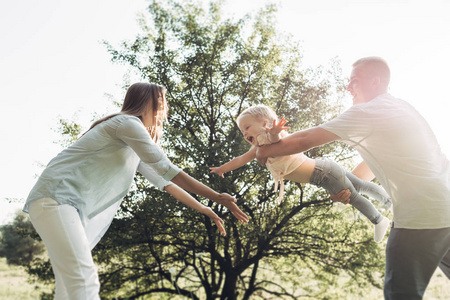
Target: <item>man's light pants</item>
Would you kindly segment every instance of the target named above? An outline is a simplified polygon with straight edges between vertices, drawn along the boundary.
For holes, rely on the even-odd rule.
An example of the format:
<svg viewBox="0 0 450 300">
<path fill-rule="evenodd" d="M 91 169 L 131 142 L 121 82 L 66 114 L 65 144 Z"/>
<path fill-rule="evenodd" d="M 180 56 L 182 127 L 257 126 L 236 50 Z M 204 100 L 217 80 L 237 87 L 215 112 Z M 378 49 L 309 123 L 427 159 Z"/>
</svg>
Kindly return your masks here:
<svg viewBox="0 0 450 300">
<path fill-rule="evenodd" d="M 29 208 L 30 220 L 46 246 L 55 276 L 56 284 L 56 292 L 55 299 L 63 299 L 90 300 L 99 299 L 99 292 L 100 286 L 98 278 L 97 269 L 93 261 L 88 241 L 78 213 L 76 209 L 69 205 L 62 205 L 50 198 L 43 198 L 32 203 Z"/>
</svg>

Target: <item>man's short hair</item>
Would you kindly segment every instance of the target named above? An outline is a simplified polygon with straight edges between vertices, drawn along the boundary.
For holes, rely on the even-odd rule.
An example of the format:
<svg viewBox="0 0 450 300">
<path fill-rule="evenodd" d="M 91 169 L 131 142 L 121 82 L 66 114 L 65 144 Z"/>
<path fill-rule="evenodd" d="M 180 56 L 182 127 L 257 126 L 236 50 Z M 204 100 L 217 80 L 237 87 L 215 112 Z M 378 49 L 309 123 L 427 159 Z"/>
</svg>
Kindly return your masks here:
<svg viewBox="0 0 450 300">
<path fill-rule="evenodd" d="M 390 78 L 390 69 L 386 61 L 379 57 L 374 56 L 362 58 L 358 60 L 352 65 L 354 68 L 363 64 L 368 75 L 373 76 L 379 76 L 382 84 L 387 88 L 389 86 Z"/>
</svg>

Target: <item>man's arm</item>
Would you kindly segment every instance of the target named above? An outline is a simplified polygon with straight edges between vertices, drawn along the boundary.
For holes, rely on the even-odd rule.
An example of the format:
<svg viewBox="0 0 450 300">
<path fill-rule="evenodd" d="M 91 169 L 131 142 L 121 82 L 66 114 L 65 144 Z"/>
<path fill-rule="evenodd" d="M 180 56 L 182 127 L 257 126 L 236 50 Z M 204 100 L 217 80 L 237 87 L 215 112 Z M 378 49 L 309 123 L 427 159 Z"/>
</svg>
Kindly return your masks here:
<svg viewBox="0 0 450 300">
<path fill-rule="evenodd" d="M 333 133 L 319 127 L 314 127 L 306 130 L 299 131 L 282 139 L 277 143 L 272 144 L 259 147 L 256 152 L 256 157 L 260 164 L 264 165 L 268 157 L 273 157 L 289 155 L 306 151 L 310 149 L 339 139 L 340 137 Z"/>
</svg>

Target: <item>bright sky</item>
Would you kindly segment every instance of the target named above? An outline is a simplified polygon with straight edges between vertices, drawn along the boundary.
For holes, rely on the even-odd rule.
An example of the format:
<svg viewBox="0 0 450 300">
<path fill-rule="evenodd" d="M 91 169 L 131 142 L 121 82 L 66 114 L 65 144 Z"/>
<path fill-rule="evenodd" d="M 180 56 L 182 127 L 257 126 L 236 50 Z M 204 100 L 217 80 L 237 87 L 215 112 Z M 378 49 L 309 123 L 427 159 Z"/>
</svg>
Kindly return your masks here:
<svg viewBox="0 0 450 300">
<path fill-rule="evenodd" d="M 14 211 L 22 207 L 22 203 L 10 202 L 6 199 L 16 198 L 24 200 L 45 164 L 62 149 L 55 142 L 60 137 L 54 130 L 60 117 L 71 119 L 77 118 L 85 126 L 89 125 L 92 114 L 110 111 L 111 105 L 105 93 L 113 94 L 118 99 L 122 95 L 119 89 L 125 70 L 123 66 L 113 65 L 105 48 L 99 41 L 106 40 L 116 45 L 122 40 L 133 38 L 138 31 L 137 14 L 145 10 L 148 2 L 144 0 L 23 0 L 0 2 L 0 98 L 3 115 L 0 121 L 0 225 L 10 221 Z M 279 29 L 293 34 L 295 39 L 303 41 L 304 63 L 308 66 L 327 65 L 332 58 L 337 57 L 342 61 L 344 75 L 348 76 L 353 62 L 360 57 L 376 55 L 385 58 L 390 65 L 392 73 L 391 93 L 412 103 L 426 118 L 434 130 L 446 154 L 450 158 L 450 135 L 446 132 L 450 127 L 448 86 L 450 66 L 450 0 L 409 1 L 405 0 L 280 0 L 279 20 Z M 257 0 L 227 0 L 226 5 L 228 13 L 241 17 L 243 13 L 253 11 L 268 2 Z"/>
</svg>

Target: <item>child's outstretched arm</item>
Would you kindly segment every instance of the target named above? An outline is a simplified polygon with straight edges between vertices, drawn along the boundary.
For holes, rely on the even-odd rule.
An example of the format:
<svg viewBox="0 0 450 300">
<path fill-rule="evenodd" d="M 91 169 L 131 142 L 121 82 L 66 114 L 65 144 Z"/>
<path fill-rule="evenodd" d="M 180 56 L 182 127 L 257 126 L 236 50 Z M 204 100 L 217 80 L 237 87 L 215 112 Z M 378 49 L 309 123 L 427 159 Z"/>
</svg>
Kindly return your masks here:
<svg viewBox="0 0 450 300">
<path fill-rule="evenodd" d="M 210 168 L 211 172 L 209 173 L 215 173 L 222 177 L 223 179 L 223 174 L 227 172 L 231 171 L 243 166 L 244 165 L 256 158 L 256 148 L 258 147 L 252 147 L 249 151 L 242 155 L 235 158 L 219 167 L 212 167 Z"/>
<path fill-rule="evenodd" d="M 219 230 L 220 234 L 225 236 L 226 232 L 223 226 L 224 221 L 220 218 L 214 212 L 211 208 L 204 205 L 199 202 L 195 199 L 188 193 L 184 190 L 175 184 L 171 184 L 164 187 L 164 190 L 170 194 L 179 201 L 188 206 L 204 214 L 214 221 Z"/>
<path fill-rule="evenodd" d="M 283 126 L 288 122 L 283 117 L 277 124 L 277 120 L 274 120 L 273 122 L 273 126 L 270 128 L 266 127 L 266 131 L 269 132 L 269 138 L 270 142 L 275 143 L 279 141 L 280 139 L 280 132 L 284 130 L 291 128 Z"/>
</svg>

